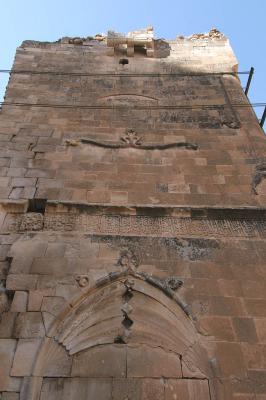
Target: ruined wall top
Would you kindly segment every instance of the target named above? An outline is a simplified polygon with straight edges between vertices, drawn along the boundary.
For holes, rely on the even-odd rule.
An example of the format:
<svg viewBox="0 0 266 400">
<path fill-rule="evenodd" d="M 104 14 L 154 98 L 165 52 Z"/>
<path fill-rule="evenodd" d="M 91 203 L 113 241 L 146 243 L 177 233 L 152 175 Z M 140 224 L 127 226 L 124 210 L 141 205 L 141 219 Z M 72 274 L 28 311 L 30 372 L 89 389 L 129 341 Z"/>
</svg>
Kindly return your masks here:
<svg viewBox="0 0 266 400">
<path fill-rule="evenodd" d="M 153 27 L 150 26 L 143 29 L 135 30 L 126 34 L 117 32 L 110 30 L 106 34 L 97 34 L 93 36 L 83 37 L 64 37 L 54 42 L 41 42 L 29 40 L 24 41 L 21 46 L 24 49 L 28 47 L 32 48 L 51 49 L 54 51 L 61 51 L 69 47 L 75 48 L 77 51 L 82 47 L 83 51 L 93 52 L 103 56 L 107 55 L 112 57 L 117 56 L 121 56 L 141 58 L 145 57 L 159 59 L 163 59 L 171 64 L 171 68 L 185 69 L 189 68 L 194 71 L 229 72 L 236 72 L 238 63 L 230 45 L 227 37 L 217 29 L 213 28 L 207 33 L 197 33 L 187 36 L 177 35 L 175 39 L 171 39 L 157 38 Z"/>
</svg>

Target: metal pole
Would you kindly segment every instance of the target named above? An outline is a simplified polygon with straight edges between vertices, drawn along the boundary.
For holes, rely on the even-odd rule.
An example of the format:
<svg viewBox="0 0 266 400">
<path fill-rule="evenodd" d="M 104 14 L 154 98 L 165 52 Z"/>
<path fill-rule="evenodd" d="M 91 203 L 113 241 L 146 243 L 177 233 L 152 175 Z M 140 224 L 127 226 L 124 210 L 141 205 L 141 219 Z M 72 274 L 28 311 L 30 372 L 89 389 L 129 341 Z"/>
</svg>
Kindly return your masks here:
<svg viewBox="0 0 266 400">
<path fill-rule="evenodd" d="M 251 67 L 249 74 L 248 80 L 247 83 L 245 90 L 245 94 L 247 97 L 249 89 L 251 82 L 254 72 L 254 67 Z"/>
<path fill-rule="evenodd" d="M 260 121 L 260 125 L 262 129 L 266 118 L 266 107 L 265 105 L 264 111 L 262 117 Z"/>
</svg>

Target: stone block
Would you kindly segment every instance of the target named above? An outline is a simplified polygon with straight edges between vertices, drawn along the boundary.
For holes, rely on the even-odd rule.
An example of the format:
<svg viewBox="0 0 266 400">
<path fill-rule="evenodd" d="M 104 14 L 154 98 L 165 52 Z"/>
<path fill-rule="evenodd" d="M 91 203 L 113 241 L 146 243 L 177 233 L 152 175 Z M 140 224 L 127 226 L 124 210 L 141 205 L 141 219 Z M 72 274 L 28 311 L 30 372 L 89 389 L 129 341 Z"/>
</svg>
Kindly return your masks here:
<svg viewBox="0 0 266 400">
<path fill-rule="evenodd" d="M 43 324 L 42 316 L 40 312 L 27 312 L 25 313 L 20 313 L 18 316 L 16 320 L 14 332 L 14 337 L 19 338 L 24 338 L 26 339 L 43 337 L 45 334 L 45 332 Z"/>
<path fill-rule="evenodd" d="M 244 364 L 244 360 L 242 350 L 240 344 L 235 343 L 217 342 L 217 357 L 219 361 L 219 365 L 221 372 L 221 378 L 236 377 L 240 378 L 245 376 L 246 373 Z"/>
<path fill-rule="evenodd" d="M 31 398 L 38 398 L 41 390 L 43 379 L 42 377 L 24 377 L 21 388 L 20 393 L 20 400 L 27 400 Z"/>
<path fill-rule="evenodd" d="M 54 289 L 50 288 L 51 289 L 47 288 L 49 289 L 35 290 L 29 291 L 28 307 L 28 311 L 40 311 L 44 295 L 45 296 L 52 296 L 54 293 Z"/>
<path fill-rule="evenodd" d="M 182 377 L 181 364 L 179 355 L 169 351 L 169 352 L 164 350 L 160 348 L 156 348 L 145 346 L 140 346 L 133 347 L 133 346 L 128 347 L 127 354 L 127 373 L 128 377 L 136 378 L 137 377 L 162 378 L 162 377 L 166 378 L 178 378 Z"/>
<path fill-rule="evenodd" d="M 12 312 L 8 311 L 10 312 L 5 312 L 1 314 L 0 327 L 0 338 L 11 338 L 13 333 L 14 326 L 17 315 L 17 313 Z"/>
<path fill-rule="evenodd" d="M 29 240 L 22 239 L 15 242 L 12 246 L 8 254 L 12 257 L 27 257 L 31 258 L 38 257 L 42 257 L 45 253 L 47 247 L 47 243 L 45 241 Z"/>
<path fill-rule="evenodd" d="M 19 255 L 18 257 L 14 256 L 14 257 L 12 260 L 10 269 L 10 273 L 15 274 L 27 274 L 30 272 L 30 268 L 33 261 L 33 258 L 26 255 L 24 256 Z"/>
<path fill-rule="evenodd" d="M 253 343 L 258 341 L 258 340 L 255 327 L 254 322 L 252 318 L 246 318 L 243 317 L 239 318 L 233 318 L 233 324 L 236 335 L 237 338 L 239 342 L 246 342 Z"/>
<path fill-rule="evenodd" d="M 35 258 L 31 267 L 31 273 L 36 274 L 45 275 L 50 274 L 56 276 L 65 276 L 63 275 L 70 272 L 67 269 L 67 259 L 58 257 L 48 258 L 43 257 L 45 258 Z"/>
<path fill-rule="evenodd" d="M 11 305 L 11 312 L 26 312 L 27 310 L 28 293 L 24 291 L 16 291 Z"/>
<path fill-rule="evenodd" d="M 19 339 L 14 358 L 13 364 L 10 375 L 16 377 L 23 377 L 30 376 L 32 372 L 32 368 L 34 363 L 37 352 L 41 342 L 41 339 Z"/>
<path fill-rule="evenodd" d="M 93 348 L 89 350 L 84 351 L 77 354 L 73 356 L 72 377 L 114 377 L 121 378 L 126 376 L 126 347 L 122 345 L 107 345 Z"/>
<path fill-rule="evenodd" d="M 10 372 L 12 364 L 16 346 L 16 340 L 12 339 L 0 339 L 0 361 L 1 359 L 0 368 L 0 392 L 3 391 L 10 391 L 10 386 L 12 379 L 11 377 L 10 379 Z"/>
<path fill-rule="evenodd" d="M 66 244 L 62 243 L 49 243 L 46 251 L 45 256 L 49 258 L 60 257 L 64 257 L 66 246 Z"/>
<path fill-rule="evenodd" d="M 13 178 L 11 182 L 11 185 L 14 187 L 22 187 L 31 186 L 35 186 L 37 179 L 35 178 L 27 178 L 23 177 L 25 178 Z"/>
<path fill-rule="evenodd" d="M 1 400 L 19 400 L 19 393 L 13 392 L 4 392 L 6 393 L 2 393 L 2 397 L 0 397 Z"/>
<path fill-rule="evenodd" d="M 229 341 L 230 342 L 235 341 L 235 336 L 232 324 L 231 318 L 227 317 L 205 316 L 203 316 L 200 320 L 200 326 L 206 334 L 210 335 L 215 337 L 215 340 Z"/>
<path fill-rule="evenodd" d="M 63 400 L 65 399 L 74 400 L 77 398 L 80 400 L 94 399 L 101 400 L 112 400 L 112 380 L 110 379 L 94 378 L 96 379 L 72 378 L 71 379 L 65 378 L 66 379 L 58 378 L 45 378 L 43 384 L 41 394 L 41 400 Z M 22 398 L 22 400 L 26 400 L 26 398 Z"/>
<path fill-rule="evenodd" d="M 113 399 L 118 400 L 126 400 L 124 399 L 137 400 L 141 399 L 144 400 L 159 400 L 164 399 L 164 381 L 161 379 L 136 379 L 129 378 L 125 379 L 113 379 L 113 386 L 112 393 Z"/>
<path fill-rule="evenodd" d="M 63 297 L 51 296 L 49 297 L 44 297 L 42 302 L 41 311 L 50 313 L 51 314 L 54 316 L 58 316 L 60 313 L 60 312 L 64 310 L 66 306 L 67 305 L 65 300 Z"/>
<path fill-rule="evenodd" d="M 170 379 L 166 381 L 165 388 L 165 400 L 175 400 L 179 399 L 186 400 L 207 400 L 210 398 L 209 391 L 208 380 L 178 379 L 174 380 Z"/>
<path fill-rule="evenodd" d="M 260 343 L 265 343 L 266 345 L 266 318 L 254 318 L 254 321 L 256 329 L 257 336 Z"/>
<path fill-rule="evenodd" d="M 6 285 L 7 289 L 10 290 L 20 290 L 22 291 L 35 289 L 37 281 L 38 276 L 37 275 L 29 274 L 9 274 L 7 278 Z"/>
<path fill-rule="evenodd" d="M 37 376 L 50 377 L 67 377 L 71 376 L 72 358 L 68 353 L 68 351 L 60 344 L 55 341 L 54 338 L 45 338 L 42 345 L 45 349 L 45 351 L 41 353 L 36 364 L 33 374 Z"/>
<path fill-rule="evenodd" d="M 245 298 L 245 305 L 249 316 L 258 317 L 266 317 L 266 300 L 264 299 L 255 299 Z"/>
</svg>

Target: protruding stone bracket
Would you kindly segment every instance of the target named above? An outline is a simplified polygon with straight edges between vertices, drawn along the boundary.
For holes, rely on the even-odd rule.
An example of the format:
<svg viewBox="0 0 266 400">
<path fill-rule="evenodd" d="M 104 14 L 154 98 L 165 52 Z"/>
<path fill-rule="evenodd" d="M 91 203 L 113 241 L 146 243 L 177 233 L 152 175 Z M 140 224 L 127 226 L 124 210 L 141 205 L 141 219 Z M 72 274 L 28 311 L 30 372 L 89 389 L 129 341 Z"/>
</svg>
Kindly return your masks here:
<svg viewBox="0 0 266 400">
<path fill-rule="evenodd" d="M 128 35 L 126 36 L 120 33 L 117 33 L 113 31 L 109 31 L 107 38 L 108 55 L 113 56 L 117 52 L 125 50 L 127 57 L 134 57 L 135 48 L 145 49 L 147 57 L 154 57 L 154 44 L 155 42 L 153 38 L 153 27 L 147 27 L 146 29 L 142 29 L 128 33 Z"/>
</svg>

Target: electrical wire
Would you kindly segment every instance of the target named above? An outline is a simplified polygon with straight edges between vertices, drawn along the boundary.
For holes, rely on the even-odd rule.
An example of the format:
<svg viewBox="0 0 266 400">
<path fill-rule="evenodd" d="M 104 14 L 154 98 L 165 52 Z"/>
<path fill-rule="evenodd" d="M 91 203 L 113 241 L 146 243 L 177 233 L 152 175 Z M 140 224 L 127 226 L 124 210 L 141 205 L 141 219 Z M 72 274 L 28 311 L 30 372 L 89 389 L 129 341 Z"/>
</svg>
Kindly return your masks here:
<svg viewBox="0 0 266 400">
<path fill-rule="evenodd" d="M 151 106 L 134 106 L 130 107 L 124 106 L 85 105 L 79 104 L 61 104 L 35 103 L 5 102 L 0 102 L 0 106 L 7 106 L 30 107 L 58 108 L 75 109 L 95 109 L 118 110 L 125 110 L 129 109 L 142 110 L 157 110 L 164 109 L 168 110 L 183 109 L 222 109 L 227 107 L 229 108 L 233 107 L 240 108 L 244 107 L 245 108 L 265 107 L 266 103 L 250 103 L 244 104 L 240 103 L 224 104 L 216 104 L 208 105 L 204 104 L 190 105 L 173 105 Z"/>
<path fill-rule="evenodd" d="M 95 72 L 91 73 L 87 72 L 75 72 L 53 71 L 43 71 L 21 70 L 9 70 L 1 69 L 0 73 L 19 74 L 43 75 L 51 75 L 74 76 L 85 76 L 92 77 L 96 76 L 121 77 L 150 77 L 173 76 L 179 76 L 183 77 L 190 76 L 211 76 L 230 75 L 235 76 L 245 74 L 249 74 L 249 71 L 230 72 L 226 72 L 194 73 L 101 73 Z"/>
</svg>

